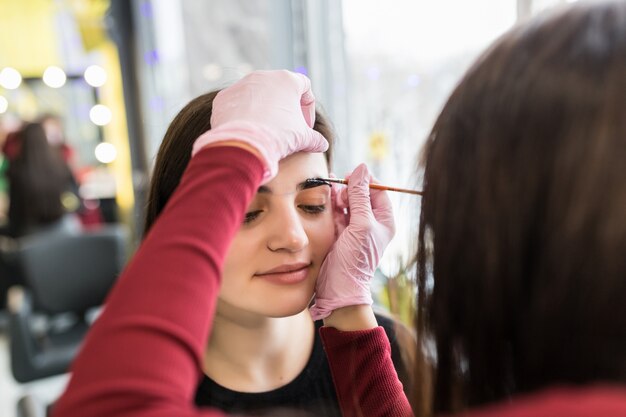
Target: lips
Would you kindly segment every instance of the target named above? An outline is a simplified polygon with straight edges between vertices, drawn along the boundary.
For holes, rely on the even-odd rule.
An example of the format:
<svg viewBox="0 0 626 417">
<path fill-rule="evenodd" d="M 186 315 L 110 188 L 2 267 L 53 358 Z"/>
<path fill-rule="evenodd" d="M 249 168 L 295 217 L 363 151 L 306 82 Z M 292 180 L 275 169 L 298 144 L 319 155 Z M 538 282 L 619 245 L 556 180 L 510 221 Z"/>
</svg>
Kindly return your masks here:
<svg viewBox="0 0 626 417">
<path fill-rule="evenodd" d="M 311 263 L 296 263 L 292 264 L 284 264 L 266 271 L 255 274 L 255 276 L 276 284 L 284 285 L 295 284 L 306 280 Z"/>
<path fill-rule="evenodd" d="M 256 275 L 259 276 L 274 274 L 294 272 L 307 267 L 311 264 L 302 262 L 300 263 L 288 264 L 284 264 L 264 272 L 257 273 Z"/>
</svg>

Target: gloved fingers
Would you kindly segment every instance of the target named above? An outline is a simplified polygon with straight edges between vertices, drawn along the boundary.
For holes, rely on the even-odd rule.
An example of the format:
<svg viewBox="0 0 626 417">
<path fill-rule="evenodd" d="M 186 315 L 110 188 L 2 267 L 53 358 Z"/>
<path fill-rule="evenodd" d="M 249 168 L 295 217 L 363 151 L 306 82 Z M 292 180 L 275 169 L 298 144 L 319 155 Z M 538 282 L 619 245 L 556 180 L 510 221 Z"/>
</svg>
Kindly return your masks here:
<svg viewBox="0 0 626 417">
<path fill-rule="evenodd" d="M 309 128 L 308 132 L 296 146 L 292 151 L 292 153 L 301 151 L 308 152 L 325 152 L 328 148 L 329 144 L 325 137 L 321 133 Z M 284 155 L 284 157 L 288 155 Z"/>
<path fill-rule="evenodd" d="M 371 221 L 373 216 L 370 195 L 370 190 L 369 185 L 371 178 L 368 168 L 365 164 L 361 164 L 349 175 L 348 186 L 348 193 L 349 207 L 351 218 L 351 224 L 353 220 L 361 221 Z"/>
<path fill-rule="evenodd" d="M 266 168 L 262 182 L 267 182 L 277 173 L 278 161 L 296 152 L 325 152 L 328 148 L 328 143 L 322 134 L 312 129 L 315 119 L 315 98 L 311 90 L 311 82 L 306 76 L 285 70 L 279 71 L 256 71 L 247 75 L 237 82 L 219 92 L 214 99 L 211 120 L 211 129 L 194 143 L 192 154 L 209 143 L 234 140 L 247 143 L 258 150 Z"/>
<path fill-rule="evenodd" d="M 333 183 L 331 186 L 331 202 L 333 213 L 333 218 L 335 226 L 336 237 L 338 237 L 345 229 L 349 223 L 349 215 L 347 202 L 341 197 L 347 193 L 347 185 Z M 334 174 L 330 173 L 330 177 L 335 178 Z"/>
<path fill-rule="evenodd" d="M 309 90 L 302 95 L 300 103 L 302 111 L 305 121 L 310 128 L 313 128 L 315 121 L 315 115 L 316 117 L 315 108 L 315 98 L 312 92 Z"/>
<path fill-rule="evenodd" d="M 348 188 L 348 186 L 343 184 L 336 184 L 339 186 L 338 191 L 336 198 L 336 204 L 346 209 L 346 211 L 349 211 Z M 349 174 L 345 174 L 344 178 L 347 182 L 349 179 Z"/>
<path fill-rule="evenodd" d="M 235 109 L 240 116 L 242 112 L 255 112 L 255 107 L 262 103 L 271 105 L 291 103 L 299 106 L 304 119 L 308 127 L 312 128 L 315 121 L 315 97 L 311 89 L 311 82 L 309 78 L 302 74 L 284 70 L 273 70 L 265 71 L 261 70 L 249 73 L 232 85 L 221 90 L 214 99 L 213 112 L 211 119 L 212 125 L 222 120 L 220 114 L 224 112 L 228 115 Z"/>
<path fill-rule="evenodd" d="M 235 107 L 241 107 L 242 103 L 250 103 L 255 101 L 254 98 L 261 94 L 265 87 L 263 80 L 266 75 L 263 75 L 264 71 L 256 71 L 246 75 L 233 84 L 220 90 L 216 95 L 213 101 L 211 123 L 214 128 L 214 118 L 217 123 L 221 118 L 221 113 L 226 112 Z"/>
<path fill-rule="evenodd" d="M 393 214 L 393 207 L 387 191 L 370 189 L 372 212 L 377 221 L 392 230 L 395 230 L 395 224 Z"/>
<path fill-rule="evenodd" d="M 348 208 L 347 190 L 347 186 L 343 184 L 337 183 L 331 183 L 331 196 L 333 208 L 337 210 L 341 209 L 342 211 Z M 337 178 L 333 172 L 329 173 L 329 178 Z"/>
<path fill-rule="evenodd" d="M 395 224 L 393 216 L 393 209 L 389 195 L 386 191 L 372 188 L 369 188 L 370 202 L 372 213 L 375 219 L 386 227 L 394 231 L 395 234 Z M 370 183 L 381 183 L 377 179 L 370 174 L 369 179 L 368 188 Z M 350 175 L 345 177 L 349 179 Z"/>
<path fill-rule="evenodd" d="M 296 81 L 297 90 L 300 97 L 300 104 L 303 116 L 308 126 L 312 128 L 315 122 L 315 97 L 311 89 L 311 82 L 309 78 L 303 74 L 284 71 Z"/>
<path fill-rule="evenodd" d="M 310 128 L 312 128 L 315 122 L 315 103 L 314 100 L 312 104 L 305 105 L 301 105 L 302 112 L 306 123 Z"/>
</svg>

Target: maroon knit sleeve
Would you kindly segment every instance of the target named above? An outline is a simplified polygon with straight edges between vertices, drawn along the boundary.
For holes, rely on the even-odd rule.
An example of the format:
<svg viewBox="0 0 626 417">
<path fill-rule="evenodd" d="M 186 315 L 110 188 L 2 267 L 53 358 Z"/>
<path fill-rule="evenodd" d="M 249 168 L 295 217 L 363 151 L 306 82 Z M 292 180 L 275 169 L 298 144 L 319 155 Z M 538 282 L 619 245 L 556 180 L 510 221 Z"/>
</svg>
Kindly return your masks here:
<svg viewBox="0 0 626 417">
<path fill-rule="evenodd" d="M 202 150 L 190 162 L 180 184 L 109 296 L 104 311 L 92 328 L 78 357 L 72 367 L 73 374 L 65 393 L 53 408 L 53 417 L 89 416 L 94 417 L 220 416 L 222 412 L 196 409 L 193 400 L 200 373 L 201 356 L 211 328 L 220 283 L 222 264 L 228 248 L 243 219 L 245 209 L 259 186 L 263 173 L 262 163 L 249 152 L 233 147 L 214 147 Z"/>
<path fill-rule="evenodd" d="M 331 327 L 321 327 L 320 333 L 329 362 L 343 417 L 356 417 L 360 416 L 375 417 L 405 417 L 412 416 L 411 408 L 403 390 L 402 384 L 399 380 L 391 358 L 391 348 L 384 329 L 380 327 L 368 330 L 344 332 Z"/>
</svg>

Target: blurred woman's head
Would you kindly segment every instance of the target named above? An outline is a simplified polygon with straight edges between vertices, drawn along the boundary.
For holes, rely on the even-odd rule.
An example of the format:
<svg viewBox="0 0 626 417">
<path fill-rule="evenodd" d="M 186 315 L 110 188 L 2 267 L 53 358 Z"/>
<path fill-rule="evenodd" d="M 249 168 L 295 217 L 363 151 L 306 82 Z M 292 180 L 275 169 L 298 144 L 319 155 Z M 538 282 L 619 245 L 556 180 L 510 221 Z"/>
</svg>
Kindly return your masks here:
<svg viewBox="0 0 626 417">
<path fill-rule="evenodd" d="M 71 180 L 71 173 L 60 157 L 48 143 L 44 129 L 40 123 L 28 123 L 15 134 L 16 148 L 14 159 L 10 161 L 8 173 L 10 193 L 9 220 L 13 235 L 20 235 L 60 219 L 65 212 L 61 197 Z"/>
<path fill-rule="evenodd" d="M 617 1 L 575 7 L 547 17 L 540 17 L 506 34 L 475 63 L 452 94 L 436 122 L 424 151 L 424 183 L 418 253 L 418 327 L 423 346 L 436 346 L 423 351 L 432 353 L 435 364 L 433 406 L 440 412 L 505 398 L 509 395 L 560 383 L 580 384 L 598 381 L 626 381 L 626 148 L 626 3 Z M 428 373 L 422 363 L 418 371 L 423 376 Z"/>
<path fill-rule="evenodd" d="M 321 113 L 316 112 L 315 130 L 323 134 L 331 146 L 325 154 L 297 153 L 281 161 L 277 176 L 259 189 L 249 207 L 243 224 L 234 239 L 226 258 L 217 314 L 234 320 L 258 317 L 282 317 L 296 314 L 304 310 L 311 300 L 320 266 L 334 240 L 334 227 L 330 202 L 330 187 L 306 180 L 328 176 L 331 150 L 334 137 L 329 123 Z M 195 99 L 182 109 L 169 126 L 157 156 L 149 194 L 145 230 L 146 234 L 176 188 L 190 159 L 192 146 L 196 138 L 209 129 L 213 100 L 218 92 L 211 92 Z"/>
</svg>

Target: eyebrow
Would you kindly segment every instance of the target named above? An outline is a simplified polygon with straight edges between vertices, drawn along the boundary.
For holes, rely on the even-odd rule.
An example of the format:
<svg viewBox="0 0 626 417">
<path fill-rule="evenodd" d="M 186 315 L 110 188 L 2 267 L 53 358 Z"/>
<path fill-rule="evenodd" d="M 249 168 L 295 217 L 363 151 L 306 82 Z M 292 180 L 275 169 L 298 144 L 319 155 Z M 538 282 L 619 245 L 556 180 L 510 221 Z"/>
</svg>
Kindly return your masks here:
<svg viewBox="0 0 626 417">
<path fill-rule="evenodd" d="M 323 180 L 318 177 L 309 178 L 297 184 L 296 189 L 297 191 L 301 191 L 307 189 L 313 188 L 325 185 L 331 186 L 331 184 Z M 258 188 L 257 193 L 273 193 L 270 187 L 264 185 Z"/>
</svg>

